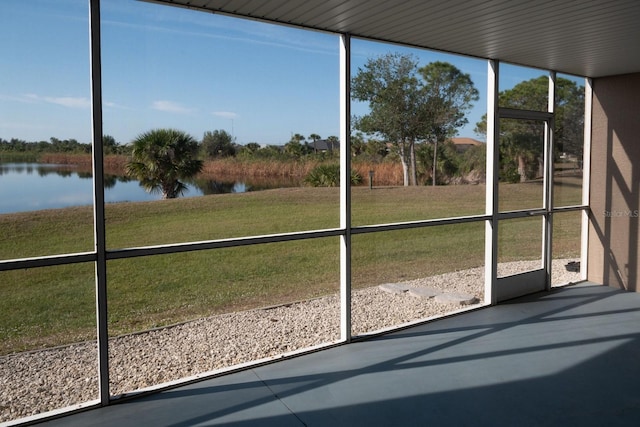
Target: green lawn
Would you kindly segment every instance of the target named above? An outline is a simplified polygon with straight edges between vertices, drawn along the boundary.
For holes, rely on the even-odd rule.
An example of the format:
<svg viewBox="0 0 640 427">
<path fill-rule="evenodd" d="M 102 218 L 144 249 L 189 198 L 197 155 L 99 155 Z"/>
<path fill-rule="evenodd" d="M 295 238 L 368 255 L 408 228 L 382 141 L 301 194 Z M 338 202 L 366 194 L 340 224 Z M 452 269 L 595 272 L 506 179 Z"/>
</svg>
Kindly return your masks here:
<svg viewBox="0 0 640 427">
<path fill-rule="evenodd" d="M 339 237 L 308 240 L 109 261 L 107 267 L 109 333 L 116 335 L 223 312 L 273 305 L 334 293 L 339 288 Z M 250 193 L 217 195 L 153 202 L 108 204 L 106 211 L 107 244 L 110 249 L 339 227 L 339 191 L 334 188 L 291 188 Z M 85 340 L 95 337 L 94 264 L 87 263 L 5 272 L 0 273 L 0 354 Z M 410 279 L 483 265 L 484 256 L 484 224 L 480 222 L 448 226 L 354 235 L 352 258 L 354 288 L 392 281 Z M 353 188 L 353 224 L 361 225 L 478 214 L 484 213 L 484 185 L 401 188 Z M 70 208 L 26 213 L 0 215 L 0 259 L 89 251 L 93 245 L 91 208 Z M 579 235 L 579 215 L 565 216 L 561 230 L 577 230 L 562 235 L 563 250 L 568 253 L 575 252 Z M 513 203 L 524 203 L 535 197 L 535 186 L 515 184 L 501 189 Z M 509 232 L 524 238 L 514 239 L 515 248 L 525 254 L 531 251 L 531 240 L 525 237 L 538 232 L 535 226 L 519 227 Z M 571 197 L 579 197 L 579 187 Z"/>
</svg>

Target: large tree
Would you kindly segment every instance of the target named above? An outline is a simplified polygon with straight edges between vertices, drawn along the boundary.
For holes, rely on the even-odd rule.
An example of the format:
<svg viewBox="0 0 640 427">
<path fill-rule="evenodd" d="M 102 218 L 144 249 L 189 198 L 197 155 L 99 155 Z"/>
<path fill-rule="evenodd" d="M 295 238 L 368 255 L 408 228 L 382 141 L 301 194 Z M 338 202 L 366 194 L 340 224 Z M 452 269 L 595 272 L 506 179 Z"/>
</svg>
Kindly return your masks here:
<svg viewBox="0 0 640 427">
<path fill-rule="evenodd" d="M 354 123 L 355 127 L 365 133 L 378 135 L 392 143 L 397 150 L 402 164 L 404 185 L 416 184 L 415 151 L 415 142 L 421 136 L 416 133 L 420 129 L 421 113 L 420 85 L 417 73 L 417 61 L 411 56 L 394 53 L 368 60 L 364 67 L 359 69 L 357 75 L 352 79 L 351 92 L 353 98 L 359 101 L 368 102 L 370 110 L 369 114 L 355 118 Z"/>
<path fill-rule="evenodd" d="M 438 146 L 457 134 L 457 129 L 468 123 L 466 115 L 471 108 L 473 102 L 478 100 L 479 94 L 469 74 L 464 73 L 450 63 L 437 61 L 420 68 L 419 71 L 424 80 L 423 93 L 426 101 L 427 117 L 424 123 L 429 139 L 433 146 L 432 182 L 436 186 L 436 172 L 438 168 Z"/>
<path fill-rule="evenodd" d="M 127 166 L 127 173 L 139 180 L 141 185 L 149 192 L 161 192 L 163 199 L 175 198 L 184 193 L 187 188 L 183 181 L 193 177 L 202 170 L 203 162 L 197 158 L 199 147 L 198 141 L 188 134 L 179 130 L 169 129 L 155 129 L 139 135 L 132 143 L 132 154 Z"/>
<path fill-rule="evenodd" d="M 432 180 L 436 183 L 437 144 L 456 134 L 457 128 L 467 123 L 465 114 L 471 107 L 471 102 L 478 99 L 478 94 L 469 75 L 463 73 L 454 66 L 445 62 L 435 62 L 421 68 L 412 56 L 394 53 L 369 60 L 353 79 L 351 89 L 353 99 L 369 103 L 369 114 L 355 118 L 354 124 L 356 128 L 368 134 L 377 135 L 392 143 L 399 155 L 403 169 L 404 185 L 417 185 L 416 143 L 420 141 L 428 141 L 434 144 L 434 160 L 432 168 Z"/>
<path fill-rule="evenodd" d="M 236 148 L 233 136 L 224 130 L 216 130 L 212 132 L 208 131 L 203 134 L 202 146 L 206 156 L 214 158 L 217 157 L 233 157 L 236 153 Z"/>
</svg>

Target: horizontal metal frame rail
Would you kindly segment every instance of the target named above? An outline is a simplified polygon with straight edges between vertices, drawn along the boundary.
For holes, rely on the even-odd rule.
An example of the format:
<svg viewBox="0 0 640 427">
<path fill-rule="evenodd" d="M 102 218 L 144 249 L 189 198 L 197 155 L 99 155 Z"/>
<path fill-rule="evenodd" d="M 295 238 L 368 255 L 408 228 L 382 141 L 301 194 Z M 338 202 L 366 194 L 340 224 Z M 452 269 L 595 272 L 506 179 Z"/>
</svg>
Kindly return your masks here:
<svg viewBox="0 0 640 427">
<path fill-rule="evenodd" d="M 345 229 L 336 228 L 330 229 L 306 231 L 287 233 L 193 242 L 137 247 L 111 250 L 107 250 L 106 259 L 110 260 L 157 255 L 246 246 L 251 245 L 286 242 L 301 240 L 338 236 L 342 236 L 346 233 Z M 93 262 L 97 260 L 96 252 L 78 253 L 5 260 L 0 261 L 0 271 L 5 271 L 28 268 L 53 266 L 86 262 Z M 434 226 L 485 220 L 486 216 L 474 216 L 470 217 L 462 217 L 387 224 L 356 227 L 351 228 L 351 232 L 356 234 Z"/>
<path fill-rule="evenodd" d="M 336 236 L 342 236 L 347 232 L 344 228 L 327 229 L 235 238 L 150 246 L 136 247 L 111 250 L 107 250 L 106 259 L 111 260 L 147 256 L 236 247 L 260 244 L 275 243 Z M 371 225 L 355 226 L 350 229 L 351 234 L 364 234 L 368 233 L 401 230 L 485 221 L 492 218 L 488 215 L 456 217 Z M 19 269 L 54 266 L 69 264 L 89 262 L 94 262 L 98 259 L 96 252 L 77 253 L 4 260 L 0 261 L 0 271 L 7 271 Z M 508 219 L 544 215 L 544 209 L 538 209 L 531 211 L 521 211 L 503 212 L 498 214 L 500 219 Z M 588 210 L 588 206 L 579 205 L 554 208 L 552 213 L 559 213 Z"/>
<path fill-rule="evenodd" d="M 515 119 L 529 120 L 540 121 L 547 121 L 553 119 L 553 113 L 531 110 L 527 110 L 508 108 L 498 108 L 498 114 L 500 118 Z"/>
<path fill-rule="evenodd" d="M 97 260 L 97 256 L 96 252 L 85 252 L 81 253 L 77 253 L 56 255 L 35 257 L 15 259 L 12 259 L 0 261 L 0 271 L 5 271 L 30 268 L 54 266 L 78 263 L 93 262 Z"/>
</svg>

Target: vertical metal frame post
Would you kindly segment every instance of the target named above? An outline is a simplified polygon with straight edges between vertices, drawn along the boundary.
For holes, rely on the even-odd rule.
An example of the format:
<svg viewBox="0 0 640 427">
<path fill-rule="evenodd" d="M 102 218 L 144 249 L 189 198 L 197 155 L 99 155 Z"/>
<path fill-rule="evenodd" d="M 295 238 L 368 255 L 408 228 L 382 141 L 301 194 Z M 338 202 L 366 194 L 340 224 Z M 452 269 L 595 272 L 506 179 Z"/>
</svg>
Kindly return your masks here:
<svg viewBox="0 0 640 427">
<path fill-rule="evenodd" d="M 498 114 L 499 62 L 495 60 L 488 60 L 487 90 L 487 114 L 486 167 L 486 214 L 492 217 L 485 221 L 485 285 L 484 298 L 486 304 L 496 305 L 497 301 L 496 285 L 497 281 L 498 219 L 498 139 L 499 119 Z"/>
<path fill-rule="evenodd" d="M 351 185 L 350 181 L 351 159 L 351 143 L 350 139 L 351 125 L 350 92 L 351 68 L 351 36 L 343 33 L 340 37 L 340 162 L 340 228 L 344 231 L 340 238 L 340 340 L 349 343 L 352 334 L 351 327 Z"/>
<path fill-rule="evenodd" d="M 585 85 L 584 138 L 582 174 L 583 176 L 582 199 L 582 205 L 588 207 L 582 210 L 581 239 L 581 259 L 580 270 L 581 280 L 587 280 L 588 274 L 588 249 L 590 205 L 590 175 L 591 153 L 592 136 L 591 132 L 592 128 L 593 82 L 590 78 L 585 78 Z"/>
<path fill-rule="evenodd" d="M 107 405 L 110 399 L 109 384 L 109 359 L 107 313 L 106 248 L 103 159 L 103 145 L 101 81 L 101 42 L 100 19 L 100 0 L 89 0 L 90 18 L 90 43 L 92 118 L 92 144 L 93 178 L 94 230 L 94 242 L 96 254 L 95 272 L 96 286 L 96 304 L 99 386 L 99 397 L 102 405 Z"/>
<path fill-rule="evenodd" d="M 545 209 L 545 214 L 543 218 L 543 245 L 542 252 L 543 266 L 545 273 L 545 288 L 548 292 L 551 288 L 552 261 L 553 257 L 552 249 L 553 237 L 553 212 L 554 160 L 554 138 L 553 138 L 555 123 L 554 117 L 556 102 L 556 73 L 552 71 L 549 73 L 548 96 L 548 112 L 552 114 L 551 118 L 545 121 L 544 152 L 544 200 L 543 205 Z"/>
</svg>

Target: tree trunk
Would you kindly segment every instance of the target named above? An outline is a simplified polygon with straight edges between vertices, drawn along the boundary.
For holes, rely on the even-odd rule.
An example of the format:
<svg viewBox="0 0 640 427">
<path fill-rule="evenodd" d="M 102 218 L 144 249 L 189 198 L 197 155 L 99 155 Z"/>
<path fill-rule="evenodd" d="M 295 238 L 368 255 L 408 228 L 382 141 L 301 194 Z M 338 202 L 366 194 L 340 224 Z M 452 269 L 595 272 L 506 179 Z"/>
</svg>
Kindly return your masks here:
<svg viewBox="0 0 640 427">
<path fill-rule="evenodd" d="M 433 162 L 432 181 L 432 186 L 436 186 L 436 182 L 437 162 L 437 155 L 438 143 L 437 138 L 434 142 Z"/>
<path fill-rule="evenodd" d="M 408 187 L 409 183 L 409 169 L 406 156 L 406 150 L 403 142 L 399 145 L 400 157 L 403 170 L 403 185 Z"/>
<path fill-rule="evenodd" d="M 527 180 L 526 171 L 526 161 L 524 156 L 520 155 L 517 157 L 518 161 L 518 172 L 520 176 L 520 182 L 524 182 Z"/>
<path fill-rule="evenodd" d="M 411 185 L 416 187 L 417 183 L 417 164 L 415 152 L 415 142 L 411 141 L 409 145 L 410 153 L 410 171 Z"/>
<path fill-rule="evenodd" d="M 538 177 L 543 177 L 544 175 L 544 160 L 541 158 L 539 158 L 538 161 L 538 174 L 537 172 Z"/>
</svg>

